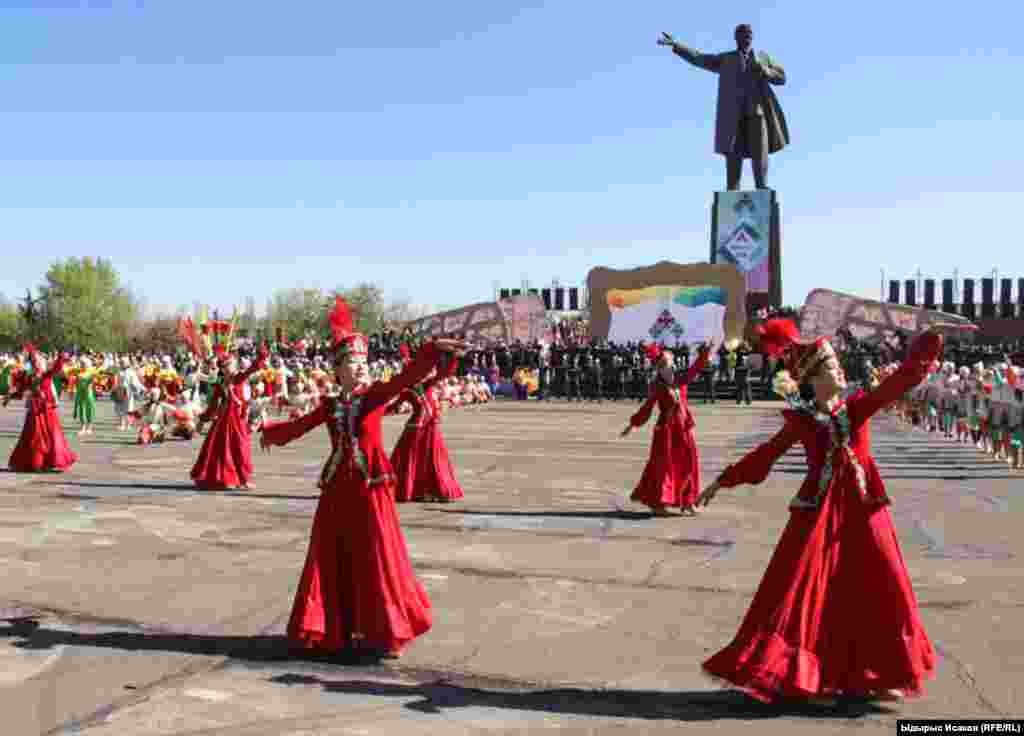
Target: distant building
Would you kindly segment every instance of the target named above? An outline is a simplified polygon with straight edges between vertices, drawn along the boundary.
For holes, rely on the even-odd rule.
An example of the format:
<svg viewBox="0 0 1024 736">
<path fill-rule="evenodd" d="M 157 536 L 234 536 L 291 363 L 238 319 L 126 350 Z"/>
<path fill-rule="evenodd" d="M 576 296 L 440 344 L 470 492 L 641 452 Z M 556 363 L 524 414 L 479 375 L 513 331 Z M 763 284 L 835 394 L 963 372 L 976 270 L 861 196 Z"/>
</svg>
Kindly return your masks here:
<svg viewBox="0 0 1024 736">
<path fill-rule="evenodd" d="M 1024 339 L 1024 278 L 997 278 L 998 271 L 993 271 L 991 276 L 980 278 L 945 278 L 938 282 L 934 279 L 922 279 L 919 272 L 915 278 L 888 281 L 888 303 L 927 308 L 966 317 L 978 325 L 979 329 L 976 339 L 982 342 L 995 342 Z"/>
</svg>

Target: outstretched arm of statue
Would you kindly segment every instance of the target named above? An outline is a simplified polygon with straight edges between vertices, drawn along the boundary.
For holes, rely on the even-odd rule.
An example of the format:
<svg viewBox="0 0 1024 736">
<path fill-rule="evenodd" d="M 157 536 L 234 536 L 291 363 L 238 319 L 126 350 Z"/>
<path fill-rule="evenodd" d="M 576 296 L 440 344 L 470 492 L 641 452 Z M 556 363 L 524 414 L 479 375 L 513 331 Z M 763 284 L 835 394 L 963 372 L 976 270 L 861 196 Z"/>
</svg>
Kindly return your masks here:
<svg viewBox="0 0 1024 736">
<path fill-rule="evenodd" d="M 718 72 L 722 62 L 721 55 L 717 54 L 705 54 L 692 49 L 678 42 L 669 34 L 663 32 L 661 38 L 656 42 L 660 45 L 669 46 L 676 55 L 694 65 L 712 72 Z"/>
</svg>

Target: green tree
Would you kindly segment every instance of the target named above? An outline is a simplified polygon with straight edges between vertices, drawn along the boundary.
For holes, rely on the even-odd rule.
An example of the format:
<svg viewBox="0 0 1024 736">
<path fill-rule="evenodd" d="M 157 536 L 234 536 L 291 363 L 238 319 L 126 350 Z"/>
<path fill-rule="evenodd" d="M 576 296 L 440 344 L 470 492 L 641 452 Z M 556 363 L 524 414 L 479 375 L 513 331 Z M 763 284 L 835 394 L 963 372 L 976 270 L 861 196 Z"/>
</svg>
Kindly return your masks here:
<svg viewBox="0 0 1024 736">
<path fill-rule="evenodd" d="M 19 307 L 0 294 L 0 351 L 13 351 L 19 349 L 25 336 L 25 324 Z"/>
<path fill-rule="evenodd" d="M 182 343 L 177 333 L 177 317 L 159 315 L 144 322 L 138 322 L 136 328 L 129 336 L 126 347 L 133 352 L 172 354 L 182 347 Z"/>
<path fill-rule="evenodd" d="M 264 327 L 269 335 L 273 335 L 276 328 L 281 327 L 287 339 L 296 339 L 312 334 L 325 337 L 330 334 L 328 315 L 333 306 L 335 297 L 339 295 L 347 301 L 354 315 L 354 326 L 356 330 L 368 335 L 380 332 L 387 323 L 398 324 L 424 315 L 425 310 L 415 308 L 407 302 L 388 303 L 381 288 L 371 283 L 361 283 L 349 288 L 339 287 L 327 293 L 318 288 L 294 288 L 277 291 L 267 305 Z"/>
<path fill-rule="evenodd" d="M 411 301 L 403 299 L 392 302 L 386 306 L 383 317 L 385 322 L 395 329 L 401 329 L 407 323 L 430 315 L 434 310 L 422 305 L 414 305 Z"/>
<path fill-rule="evenodd" d="M 293 288 L 276 291 L 268 307 L 269 334 L 279 327 L 283 330 L 285 339 L 296 340 L 311 332 L 321 333 L 326 323 L 326 297 L 319 288 Z"/>
<path fill-rule="evenodd" d="M 377 333 L 383 328 L 388 308 L 382 289 L 378 286 L 367 283 L 361 283 L 352 288 L 346 289 L 336 289 L 331 295 L 329 301 L 333 303 L 335 295 L 341 295 L 346 301 L 354 314 L 355 329 L 365 334 Z"/>
<path fill-rule="evenodd" d="M 40 290 L 45 309 L 44 322 L 47 341 L 51 347 L 64 348 L 75 346 L 95 350 L 120 350 L 126 348 L 129 335 L 138 313 L 137 303 L 128 289 L 121 284 L 118 274 L 110 261 L 88 257 L 76 258 L 72 257 L 52 264 L 46 275 L 46 283 Z"/>
<path fill-rule="evenodd" d="M 256 311 L 256 303 L 254 298 L 250 296 L 246 300 L 246 306 L 239 319 L 239 329 L 242 334 L 254 338 L 260 330 L 259 322 Z"/>
</svg>

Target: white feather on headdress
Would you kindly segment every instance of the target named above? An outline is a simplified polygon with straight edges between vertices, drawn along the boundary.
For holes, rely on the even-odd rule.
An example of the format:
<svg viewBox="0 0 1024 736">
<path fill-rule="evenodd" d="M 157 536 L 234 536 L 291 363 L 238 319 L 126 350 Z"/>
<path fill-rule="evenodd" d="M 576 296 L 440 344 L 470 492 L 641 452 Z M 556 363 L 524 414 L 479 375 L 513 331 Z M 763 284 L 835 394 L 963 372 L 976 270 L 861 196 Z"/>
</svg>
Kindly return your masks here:
<svg viewBox="0 0 1024 736">
<path fill-rule="evenodd" d="M 799 394 L 799 386 L 790 373 L 786 370 L 779 370 L 776 374 L 773 380 L 772 387 L 774 392 L 781 397 L 788 398 Z"/>
</svg>

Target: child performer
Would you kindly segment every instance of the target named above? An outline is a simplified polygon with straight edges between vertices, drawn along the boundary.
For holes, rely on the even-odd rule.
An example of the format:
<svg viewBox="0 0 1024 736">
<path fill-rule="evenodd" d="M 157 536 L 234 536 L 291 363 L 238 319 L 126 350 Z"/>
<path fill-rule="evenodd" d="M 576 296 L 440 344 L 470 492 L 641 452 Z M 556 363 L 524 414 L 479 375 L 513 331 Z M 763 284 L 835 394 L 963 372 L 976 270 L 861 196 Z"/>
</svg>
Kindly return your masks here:
<svg viewBox="0 0 1024 736">
<path fill-rule="evenodd" d="M 264 383 L 260 382 L 252 385 L 251 390 L 253 395 L 248 404 L 248 418 L 250 430 L 254 432 L 261 429 L 268 413 L 268 407 L 274 399 L 265 395 Z"/>
<path fill-rule="evenodd" d="M 10 456 L 8 466 L 12 472 L 64 471 L 72 467 L 79 457 L 70 449 L 60 423 L 54 384 L 55 376 L 62 375 L 67 356 L 60 355 L 47 370 L 46 361 L 31 344 L 24 349 L 32 366 L 32 374 L 23 376 L 21 389 L 13 395 L 18 396 L 27 391 L 27 411 L 21 435 Z"/>
<path fill-rule="evenodd" d="M 173 421 L 172 436 L 178 438 L 191 441 L 196 434 L 197 426 L 196 419 L 199 413 L 197 403 L 190 398 L 192 391 L 186 391 L 178 395 L 175 404 L 174 410 L 171 415 Z"/>
<path fill-rule="evenodd" d="M 659 407 L 660 414 L 655 428 L 648 462 L 630 499 L 650 506 L 655 516 L 669 516 L 668 506 L 680 507 L 684 514 L 692 515 L 697 512 L 696 501 L 700 492 L 699 456 L 693 432 L 695 423 L 688 405 L 688 384 L 699 376 L 708 362 L 713 347 L 709 344 L 700 346 L 699 355 L 682 379 L 676 383 L 674 355 L 653 345 L 648 348 L 647 355 L 656 365 L 657 377 L 650 387 L 648 399 L 632 417 L 620 436 L 624 437 L 648 421 L 655 405 Z"/>
<path fill-rule="evenodd" d="M 136 413 L 136 417 L 141 423 L 137 437 L 137 443 L 144 446 L 164 442 L 166 438 L 166 431 L 169 419 L 169 413 L 174 411 L 174 406 L 163 401 L 162 388 L 155 387 L 146 391 L 147 401 Z"/>
<path fill-rule="evenodd" d="M 367 340 L 353 330 L 352 317 L 344 300 L 338 298 L 329 319 L 334 337 L 335 369 L 340 395 L 323 400 L 312 413 L 293 421 L 263 425 L 261 447 L 282 446 L 326 423 L 333 450 L 321 474 L 319 503 L 314 517 L 309 548 L 287 630 L 289 638 L 311 648 L 336 653 L 351 646 L 391 657 L 399 657 L 406 645 L 432 626 L 431 602 L 412 569 L 394 501 L 394 474 L 382 442 L 381 418 L 389 402 L 404 390 L 423 380 L 444 354 L 465 350 L 465 343 L 441 339 L 424 345 L 412 365 L 388 382 L 371 382 L 367 362 Z"/>
<path fill-rule="evenodd" d="M 92 360 L 84 355 L 80 360 L 80 367 L 75 385 L 74 417 L 78 420 L 81 426 L 78 435 L 93 434 L 96 410 L 96 399 L 94 383 L 97 376 Z"/>
<path fill-rule="evenodd" d="M 936 324 L 914 341 L 903 364 L 873 392 L 857 391 L 844 402 L 845 377 L 831 344 L 823 338 L 811 344 L 801 344 L 796 326 L 788 320 L 771 320 L 760 327 L 762 351 L 783 357 L 787 370 L 777 376 L 775 386 L 793 407 L 783 411 L 785 425 L 774 437 L 731 466 L 700 496 L 705 505 L 723 488 L 763 482 L 775 462 L 795 443 L 804 444 L 809 473 L 790 505 L 791 515 L 740 630 L 730 645 L 703 663 L 705 671 L 766 702 L 781 697 L 798 697 L 821 701 L 836 695 L 889 699 L 920 693 L 923 681 L 933 675 L 936 657 L 919 617 L 918 608 L 888 509 L 889 500 L 870 450 L 869 419 L 926 377 L 930 362 L 942 352 L 943 341 Z"/>
<path fill-rule="evenodd" d="M 129 417 L 135 413 L 135 402 L 137 397 L 143 394 L 144 388 L 137 374 L 128 357 L 121 357 L 120 362 L 120 370 L 117 375 L 115 385 L 112 392 L 112 400 L 115 412 L 119 423 L 118 430 L 122 432 L 127 430 Z"/>
<path fill-rule="evenodd" d="M 1010 445 L 1012 453 L 1012 468 L 1020 471 L 1024 466 L 1024 407 L 1021 402 L 1024 398 L 1024 393 L 1019 387 L 1014 390 L 1015 399 L 1011 416 L 1011 432 Z"/>
</svg>

